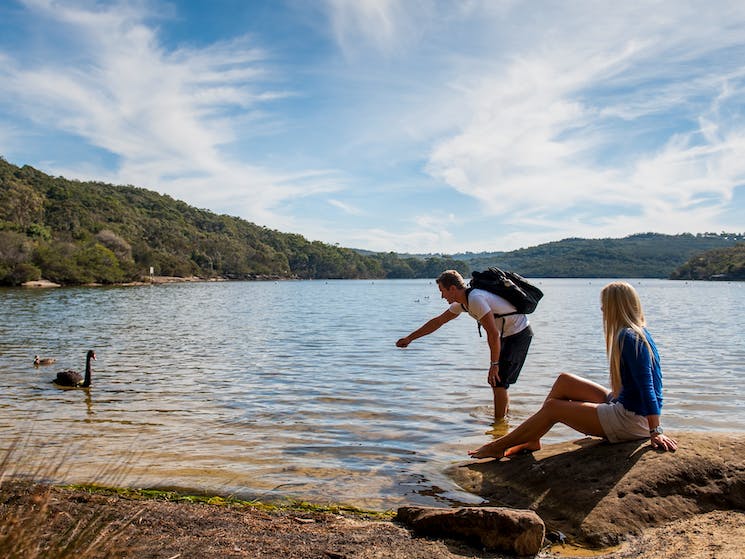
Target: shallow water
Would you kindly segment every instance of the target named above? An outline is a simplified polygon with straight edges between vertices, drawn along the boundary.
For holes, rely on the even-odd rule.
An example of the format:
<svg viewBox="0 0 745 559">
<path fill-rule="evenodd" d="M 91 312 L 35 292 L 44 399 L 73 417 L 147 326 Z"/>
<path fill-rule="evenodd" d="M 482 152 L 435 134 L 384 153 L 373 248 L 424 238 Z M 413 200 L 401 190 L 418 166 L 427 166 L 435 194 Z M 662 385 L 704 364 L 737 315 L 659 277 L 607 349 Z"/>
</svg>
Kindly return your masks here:
<svg viewBox="0 0 745 559">
<path fill-rule="evenodd" d="M 389 280 L 381 281 L 232 282 L 130 287 L 0 291 L 0 373 L 7 390 L 0 394 L 0 449 L 7 451 L 15 442 L 13 469 L 22 473 L 44 473 L 56 481 L 105 483 L 138 487 L 171 487 L 265 499 L 300 498 L 321 502 L 334 501 L 381 509 L 412 503 L 479 502 L 461 491 L 443 474 L 447 467 L 467 460 L 466 451 L 490 440 L 491 392 L 485 381 L 488 356 L 485 338 L 479 338 L 474 321 L 465 315 L 402 351 L 394 346 L 395 340 L 446 308 L 432 280 Z M 745 431 L 745 284 L 633 280 L 645 305 L 646 314 L 662 356 L 666 398 L 662 421 L 668 430 Z M 607 378 L 598 300 L 604 280 L 538 280 L 546 295 L 531 319 L 536 335 L 521 379 L 511 389 L 513 426 L 537 409 L 558 371 L 576 372 L 605 384 Z M 91 390 L 63 390 L 49 383 L 58 369 L 83 369 L 85 353 L 90 347 L 98 353 Z M 568 428 L 556 427 L 545 442 L 577 438 Z M 33 355 L 58 357 L 55 366 L 33 368 Z"/>
</svg>

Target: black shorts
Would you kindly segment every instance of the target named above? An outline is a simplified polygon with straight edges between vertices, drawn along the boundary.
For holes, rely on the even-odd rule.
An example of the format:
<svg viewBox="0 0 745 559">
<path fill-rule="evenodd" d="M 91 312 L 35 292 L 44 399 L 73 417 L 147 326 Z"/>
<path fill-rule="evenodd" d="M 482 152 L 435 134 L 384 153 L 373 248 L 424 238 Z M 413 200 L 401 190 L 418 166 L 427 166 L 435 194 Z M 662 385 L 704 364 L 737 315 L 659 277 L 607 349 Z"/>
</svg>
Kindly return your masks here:
<svg viewBox="0 0 745 559">
<path fill-rule="evenodd" d="M 507 388 L 516 382 L 525 361 L 533 336 L 533 332 L 530 326 L 529 326 L 516 334 L 502 338 L 501 343 L 501 349 L 499 361 L 499 371 L 500 381 L 493 386 Z"/>
</svg>

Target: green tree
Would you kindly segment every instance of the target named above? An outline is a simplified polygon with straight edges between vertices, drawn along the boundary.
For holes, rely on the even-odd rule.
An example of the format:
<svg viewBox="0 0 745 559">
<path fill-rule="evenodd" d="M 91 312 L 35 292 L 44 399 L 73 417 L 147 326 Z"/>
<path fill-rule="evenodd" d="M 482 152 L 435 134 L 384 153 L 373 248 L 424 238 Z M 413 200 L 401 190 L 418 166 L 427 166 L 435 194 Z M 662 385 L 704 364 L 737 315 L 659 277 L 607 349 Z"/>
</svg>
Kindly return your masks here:
<svg viewBox="0 0 745 559">
<path fill-rule="evenodd" d="M 43 219 L 43 197 L 30 186 L 16 180 L 0 178 L 0 222 L 4 221 L 12 224 L 19 230 L 24 230 L 33 223 L 40 223 Z"/>
</svg>

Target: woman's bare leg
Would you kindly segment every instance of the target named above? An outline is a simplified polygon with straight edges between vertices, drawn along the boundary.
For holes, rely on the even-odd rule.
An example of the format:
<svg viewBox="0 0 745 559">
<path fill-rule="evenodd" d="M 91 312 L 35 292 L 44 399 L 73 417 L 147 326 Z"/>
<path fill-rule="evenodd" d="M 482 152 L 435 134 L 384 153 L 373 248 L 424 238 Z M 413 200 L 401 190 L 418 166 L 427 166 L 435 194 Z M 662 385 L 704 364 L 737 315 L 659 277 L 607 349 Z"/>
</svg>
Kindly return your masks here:
<svg viewBox="0 0 745 559">
<path fill-rule="evenodd" d="M 587 434 L 602 436 L 603 431 L 598 419 L 597 406 L 607 400 L 608 390 L 597 384 L 573 375 L 562 373 L 557 379 L 541 409 L 510 433 L 468 454 L 475 458 L 493 457 L 498 458 L 518 452 L 525 449 L 536 450 L 540 448 L 540 439 L 557 423 L 561 422 L 578 431 Z"/>
<path fill-rule="evenodd" d="M 601 385 L 587 379 L 568 373 L 560 373 L 548 394 L 546 401 L 551 398 L 565 400 L 570 400 L 584 402 L 603 403 L 607 401 L 610 391 Z"/>
</svg>

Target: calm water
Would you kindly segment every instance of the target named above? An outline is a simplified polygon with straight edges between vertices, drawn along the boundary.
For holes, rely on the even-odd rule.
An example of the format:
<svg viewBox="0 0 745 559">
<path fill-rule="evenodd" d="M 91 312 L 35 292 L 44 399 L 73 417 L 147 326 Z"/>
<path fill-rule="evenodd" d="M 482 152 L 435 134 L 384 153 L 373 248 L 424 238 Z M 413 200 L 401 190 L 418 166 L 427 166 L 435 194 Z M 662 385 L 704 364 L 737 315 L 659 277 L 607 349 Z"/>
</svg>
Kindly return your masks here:
<svg viewBox="0 0 745 559">
<path fill-rule="evenodd" d="M 490 440 L 491 392 L 485 381 L 488 358 L 485 338 L 479 338 L 474 321 L 465 315 L 402 351 L 394 346 L 395 340 L 446 308 L 433 281 L 394 280 L 386 281 L 248 282 L 185 284 L 137 287 L 0 291 L 0 375 L 6 388 L 0 395 L 0 457 L 16 442 L 12 466 L 16 472 L 48 476 L 58 481 L 188 489 L 265 499 L 302 498 L 319 502 L 341 502 L 385 510 L 406 503 L 479 502 L 456 487 L 443 473 L 448 466 L 467 460 L 466 451 Z M 745 284 L 633 280 L 644 302 L 647 316 L 662 356 L 666 393 L 663 423 L 671 430 L 745 431 Z M 512 426 L 537 409 L 559 370 L 577 372 L 605 384 L 607 379 L 598 299 L 603 280 L 556 280 L 540 280 L 545 296 L 531 320 L 536 336 L 519 383 L 512 388 Z M 97 351 L 91 390 L 62 390 L 49 382 L 61 368 L 84 369 L 84 354 L 89 347 Z M 559 426 L 549 433 L 548 442 L 578 438 L 574 432 Z M 31 359 L 36 354 L 58 357 L 55 366 L 33 368 Z"/>
</svg>

